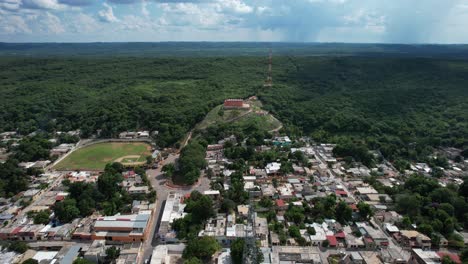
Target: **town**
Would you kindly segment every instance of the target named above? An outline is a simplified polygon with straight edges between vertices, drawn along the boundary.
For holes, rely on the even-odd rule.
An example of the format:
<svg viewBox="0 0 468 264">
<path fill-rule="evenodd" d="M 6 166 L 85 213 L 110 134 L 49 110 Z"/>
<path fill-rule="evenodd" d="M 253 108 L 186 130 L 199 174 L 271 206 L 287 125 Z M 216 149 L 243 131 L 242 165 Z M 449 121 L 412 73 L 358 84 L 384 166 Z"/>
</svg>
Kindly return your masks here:
<svg viewBox="0 0 468 264">
<path fill-rule="evenodd" d="M 384 263 L 399 264 L 466 263 L 468 255 L 468 204 L 465 199 L 468 194 L 468 163 L 466 151 L 449 147 L 436 149 L 428 162 L 389 162 L 378 150 L 361 151 L 352 147 L 316 141 L 308 136 L 290 136 L 270 113 L 262 109 L 258 98 L 252 96 L 247 99 L 226 99 L 212 116 L 219 119 L 206 120 L 187 135 L 178 148 L 159 148 L 155 142 L 159 131 L 121 131 L 118 138 L 106 139 L 99 137 L 99 131 L 83 139 L 80 130 L 50 133 L 36 132 L 25 136 L 13 131 L 1 133 L 0 158 L 3 166 L 1 173 L 19 176 L 2 187 L 3 197 L 0 202 L 0 239 L 2 243 L 0 263 L 149 263 L 153 264 L 196 263 L 234 264 L 241 263 L 310 263 L 371 264 Z M 225 128 L 209 129 L 222 120 Z M 22 158 L 22 162 L 14 163 L 11 157 Z M 252 122 L 269 122 L 254 126 Z M 5 186 L 19 186 L 13 190 Z"/>
</svg>

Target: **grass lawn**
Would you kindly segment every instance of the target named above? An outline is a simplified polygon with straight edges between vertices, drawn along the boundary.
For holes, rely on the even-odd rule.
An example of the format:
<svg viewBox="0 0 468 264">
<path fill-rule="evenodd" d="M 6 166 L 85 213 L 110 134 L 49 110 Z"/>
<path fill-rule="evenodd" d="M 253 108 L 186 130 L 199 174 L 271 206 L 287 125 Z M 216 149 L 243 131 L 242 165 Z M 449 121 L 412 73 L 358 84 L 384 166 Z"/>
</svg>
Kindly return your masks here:
<svg viewBox="0 0 468 264">
<path fill-rule="evenodd" d="M 249 110 L 222 110 L 223 105 L 218 105 L 209 112 L 206 116 L 203 121 L 198 124 L 196 128 L 199 129 L 206 129 L 207 127 L 216 123 L 224 123 L 246 113 Z M 244 127 L 245 126 L 254 123 L 258 124 L 267 130 L 272 130 L 280 126 L 281 122 L 276 119 L 276 118 L 269 114 L 265 116 L 258 116 L 252 112 L 232 122 Z M 249 101 L 250 106 L 251 104 L 252 111 L 262 110 L 262 105 L 260 101 Z M 219 115 L 220 111 L 222 111 L 223 115 Z"/>
<path fill-rule="evenodd" d="M 104 169 L 105 165 L 125 156 L 141 156 L 138 158 L 124 158 L 124 162 L 131 162 L 144 160 L 146 156 L 151 155 L 151 148 L 148 144 L 140 142 L 108 142 L 106 143 L 100 143 L 92 145 L 76 150 L 54 167 L 57 170 L 100 170 Z"/>
<path fill-rule="evenodd" d="M 272 130 L 280 126 L 281 125 L 280 121 L 279 121 L 271 115 L 262 116 L 258 116 L 252 113 L 234 122 L 234 124 L 236 124 L 242 127 L 246 127 L 250 125 L 251 124 L 255 124 L 259 125 L 259 127 L 263 128 L 266 130 Z"/>
</svg>

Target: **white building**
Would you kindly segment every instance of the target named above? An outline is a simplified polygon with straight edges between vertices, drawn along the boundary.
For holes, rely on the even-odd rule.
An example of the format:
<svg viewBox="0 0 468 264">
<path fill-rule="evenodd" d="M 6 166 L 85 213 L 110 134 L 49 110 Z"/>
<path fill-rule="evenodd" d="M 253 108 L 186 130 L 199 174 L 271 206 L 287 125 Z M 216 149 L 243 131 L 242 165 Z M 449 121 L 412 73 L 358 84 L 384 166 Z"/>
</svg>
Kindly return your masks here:
<svg viewBox="0 0 468 264">
<path fill-rule="evenodd" d="M 168 195 L 161 220 L 160 227 L 158 233 L 162 242 L 176 242 L 175 234 L 171 230 L 171 225 L 175 219 L 183 218 L 187 214 L 184 212 L 185 204 L 181 203 L 182 196 L 177 193 L 172 192 Z"/>
<path fill-rule="evenodd" d="M 266 167 L 265 168 L 265 169 L 268 175 L 269 174 L 273 174 L 278 173 L 281 167 L 281 164 L 276 162 L 271 162 L 273 163 L 268 163 Z"/>
</svg>

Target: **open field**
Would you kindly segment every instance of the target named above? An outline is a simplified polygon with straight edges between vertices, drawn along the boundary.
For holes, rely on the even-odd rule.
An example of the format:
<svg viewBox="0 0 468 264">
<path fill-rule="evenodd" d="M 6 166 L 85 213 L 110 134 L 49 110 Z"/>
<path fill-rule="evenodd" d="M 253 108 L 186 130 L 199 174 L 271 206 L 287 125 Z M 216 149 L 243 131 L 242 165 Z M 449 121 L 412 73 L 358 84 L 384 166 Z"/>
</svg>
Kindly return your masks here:
<svg viewBox="0 0 468 264">
<path fill-rule="evenodd" d="M 59 170 L 100 170 L 104 168 L 107 163 L 110 163 L 115 161 L 124 163 L 124 164 L 144 162 L 146 157 L 151 154 L 151 148 L 148 144 L 141 142 L 134 142 L 130 143 L 120 142 L 109 142 L 107 143 L 100 143 L 88 146 L 77 150 L 72 153 L 62 161 L 55 166 L 54 169 Z"/>
</svg>

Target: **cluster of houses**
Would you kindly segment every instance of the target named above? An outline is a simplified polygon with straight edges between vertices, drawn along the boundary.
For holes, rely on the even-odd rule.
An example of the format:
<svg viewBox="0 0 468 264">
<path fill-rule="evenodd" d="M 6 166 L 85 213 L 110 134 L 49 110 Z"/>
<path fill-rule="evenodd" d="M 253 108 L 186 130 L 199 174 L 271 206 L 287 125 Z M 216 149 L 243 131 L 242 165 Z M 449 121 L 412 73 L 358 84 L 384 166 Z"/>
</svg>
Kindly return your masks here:
<svg viewBox="0 0 468 264">
<path fill-rule="evenodd" d="M 371 175 L 377 176 L 377 180 L 381 185 L 391 187 L 403 184 L 405 174 L 401 174 L 389 163 L 384 161 L 375 168 L 369 168 L 359 163 L 347 164 L 333 156 L 334 144 L 309 144 L 307 138 L 299 139 L 301 147 L 292 147 L 293 142 L 287 135 L 266 140 L 265 145 L 257 147 L 255 151 L 265 151 L 273 149 L 290 152 L 302 151 L 308 162 L 308 166 L 293 163 L 293 172 L 285 174 L 281 171 L 282 163 L 278 161 L 268 163 L 262 168 L 252 167 L 243 175 L 244 190 L 248 191 L 253 198 L 254 204 L 239 204 L 234 211 L 229 213 L 219 213 L 208 221 L 198 235 L 214 237 L 225 249 L 236 239 L 254 236 L 264 256 L 264 263 L 327 263 L 333 258 L 338 259 L 339 263 L 441 263 L 442 257 L 448 256 L 456 263 L 461 263 L 457 255 L 448 251 L 448 242 L 442 235 L 440 240 L 436 246 L 429 237 L 413 229 L 399 230 L 398 225 L 404 217 L 394 210 L 394 202 L 390 196 L 384 193 L 380 193 L 363 179 Z M 258 205 L 259 199 L 266 197 L 273 201 L 273 208 L 275 215 L 275 221 L 282 224 L 287 234 L 288 227 L 296 225 L 285 215 L 291 205 L 302 207 L 305 203 L 313 208 L 315 198 L 324 198 L 333 195 L 339 200 L 343 201 L 352 209 L 353 219 L 359 219 L 358 203 L 367 203 L 373 211 L 373 217 L 366 221 L 355 221 L 342 225 L 335 219 L 324 219 L 320 222 L 306 223 L 300 229 L 300 235 L 307 246 L 300 245 L 295 238 L 287 236 L 286 241 L 281 241 L 279 234 L 272 230 L 264 211 Z M 207 147 L 206 159 L 213 182 L 219 182 L 220 177 L 224 180 L 221 189 L 206 191 L 205 195 L 212 195 L 213 199 L 219 203 L 222 198 L 218 195 L 220 191 L 228 191 L 230 187 L 230 175 L 235 171 L 227 169 L 232 162 L 224 156 L 224 143 L 229 141 L 236 145 L 237 140 L 232 136 Z M 163 215 L 163 224 L 159 233 L 167 244 L 179 242 L 174 231 L 170 229 L 170 224 L 176 219 L 184 216 L 184 197 L 171 194 Z M 428 172 L 422 164 L 414 164 L 415 170 Z M 466 233 L 460 232 L 461 236 L 468 237 Z M 249 220 L 249 214 L 254 221 Z"/>
<path fill-rule="evenodd" d="M 150 191 L 147 185 L 143 182 L 142 177 L 130 169 L 122 174 L 124 180 L 119 184 L 135 199 L 130 206 L 130 212 L 126 214 L 119 214 L 112 216 L 103 216 L 96 212 L 88 217 L 75 219 L 69 223 L 62 224 L 54 218 L 53 207 L 59 202 L 63 201 L 69 194 L 61 182 L 66 179 L 72 182 L 97 182 L 98 172 L 76 172 L 52 173 L 42 174 L 36 178 L 43 182 L 32 185 L 30 189 L 9 199 L 1 199 L 0 204 L 0 240 L 16 241 L 15 240 L 28 242 L 34 253 L 33 257 L 41 263 L 72 263 L 79 254 L 92 261 L 105 260 L 105 251 L 109 244 L 120 246 L 124 253 L 119 257 L 122 263 L 134 263 L 140 253 L 138 246 L 148 238 L 150 227 L 155 211 L 155 204 L 140 198 L 146 196 L 134 196 L 141 194 L 146 194 Z M 45 211 L 49 213 L 49 224 L 35 224 L 32 215 L 36 212 Z M 7 256 L 11 262 L 16 255 L 11 256 L 5 252 L 0 252 L 0 259 Z M 47 188 L 38 188 L 41 183 L 46 183 Z M 73 245 L 78 246 L 73 249 L 73 254 L 69 253 Z M 127 244 L 133 245 L 126 251 Z"/>
<path fill-rule="evenodd" d="M 219 264 L 230 263 L 229 247 L 235 239 L 254 237 L 266 264 L 295 263 L 441 263 L 443 257 L 449 257 L 454 263 L 462 263 L 457 255 L 448 251 L 448 240 L 441 235 L 436 244 L 431 238 L 412 228 L 406 229 L 398 228 L 403 216 L 394 210 L 394 200 L 388 195 L 378 191 L 363 179 L 374 175 L 380 185 L 390 187 L 404 184 L 404 177 L 415 172 L 430 176 L 433 169 L 426 163 L 413 163 L 407 172 L 400 173 L 388 162 L 384 161 L 373 168 L 369 168 L 360 163 L 348 163 L 336 158 L 333 154 L 334 144 L 316 144 L 306 137 L 293 140 L 287 136 L 275 136 L 254 149 L 258 152 L 277 151 L 290 157 L 297 152 L 302 152 L 306 162 L 290 159 L 292 170 L 285 170 L 284 163 L 280 160 L 271 161 L 261 166 L 251 166 L 243 174 L 243 189 L 249 193 L 250 200 L 238 205 L 228 213 L 218 213 L 207 221 L 197 236 L 212 236 L 225 248 L 214 257 Z M 188 197 L 174 191 L 170 192 L 160 212 L 155 212 L 156 205 L 142 198 L 151 190 L 136 171 L 129 170 L 122 173 L 123 181 L 118 184 L 134 198 L 129 213 L 106 216 L 96 214 L 64 224 L 55 221 L 52 210 L 55 204 L 65 199 L 69 194 L 62 185 L 62 181 L 95 183 L 99 176 L 98 172 L 77 171 L 62 173 L 48 172 L 33 177 L 29 189 L 8 199 L 0 199 L 0 240 L 14 240 L 27 241 L 35 251 L 34 258 L 39 259 L 44 263 L 70 263 L 79 255 L 96 263 L 105 258 L 105 250 L 111 244 L 121 247 L 121 255 L 117 263 L 136 263 L 139 256 L 141 243 L 147 240 L 155 214 L 161 215 L 157 237 L 162 244 L 154 249 L 152 264 L 171 263 L 171 254 L 181 256 L 184 246 L 171 226 L 174 221 L 185 216 L 185 201 Z M 202 193 L 214 199 L 217 210 L 224 198 L 222 194 L 232 188 L 230 176 L 235 172 L 232 167 L 233 162 L 224 155 L 225 145 L 246 144 L 231 136 L 207 146 L 206 157 L 208 175 L 213 183 L 211 189 Z M 353 221 L 341 224 L 335 219 L 328 218 L 320 219 L 297 226 L 286 214 L 292 206 L 314 208 L 317 198 L 325 198 L 332 195 L 351 208 Z M 442 186 L 451 183 L 461 184 L 461 175 L 468 170 L 466 161 L 454 163 L 450 158 L 450 169 L 444 170 L 444 176 L 437 179 Z M 35 224 L 29 212 L 50 211 L 50 222 L 46 224 Z M 150 131 L 122 132 L 119 137 L 123 139 L 145 139 L 151 136 Z M 51 156 L 62 156 L 74 149 L 75 144 L 61 144 L 51 149 Z M 224 102 L 224 109 L 243 109 L 251 107 L 240 99 L 229 99 Z M 369 220 L 359 218 L 359 203 L 370 205 L 373 215 Z M 46 168 L 51 161 L 21 162 L 21 168 Z M 1 140 L 15 140 L 20 138 L 14 131 L 0 134 Z M 300 240 L 288 233 L 288 228 L 298 226 Z M 263 208 L 259 202 L 265 197 L 272 202 L 271 208 Z M 273 226 L 269 212 L 274 212 L 274 224 L 280 224 L 283 232 L 278 232 Z M 459 156 L 459 150 L 444 149 L 444 154 Z M 464 239 L 465 245 L 468 245 L 468 233 L 458 232 Z M 154 151 L 153 158 L 159 159 L 161 155 L 159 151 Z M 14 258 L 0 251 L 0 260 L 4 257 Z M 0 149 L 0 156 L 6 153 Z"/>
<path fill-rule="evenodd" d="M 147 194 L 150 192 L 149 187 L 145 184 L 144 183 L 141 176 L 137 174 L 132 170 L 128 171 L 123 174 L 124 179 L 120 184 L 120 186 L 130 194 L 134 195 L 137 194 Z"/>
<path fill-rule="evenodd" d="M 146 139 L 150 138 L 150 131 L 127 131 L 119 133 L 119 137 L 121 139 Z"/>
</svg>

